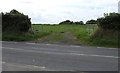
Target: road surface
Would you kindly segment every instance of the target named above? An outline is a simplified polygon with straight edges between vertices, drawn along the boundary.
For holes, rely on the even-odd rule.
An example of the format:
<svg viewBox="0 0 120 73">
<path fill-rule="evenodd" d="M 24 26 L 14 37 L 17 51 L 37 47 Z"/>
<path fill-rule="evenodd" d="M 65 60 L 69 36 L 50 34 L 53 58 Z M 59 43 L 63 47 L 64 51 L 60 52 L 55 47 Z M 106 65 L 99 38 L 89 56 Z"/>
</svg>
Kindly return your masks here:
<svg viewBox="0 0 120 73">
<path fill-rule="evenodd" d="M 2 42 L 2 59 L 3 71 L 118 71 L 118 49 L 114 48 L 108 48 L 96 47 L 80 46 L 64 45 L 46 44 L 35 43 L 25 42 L 4 42 L 6 41 Z"/>
</svg>

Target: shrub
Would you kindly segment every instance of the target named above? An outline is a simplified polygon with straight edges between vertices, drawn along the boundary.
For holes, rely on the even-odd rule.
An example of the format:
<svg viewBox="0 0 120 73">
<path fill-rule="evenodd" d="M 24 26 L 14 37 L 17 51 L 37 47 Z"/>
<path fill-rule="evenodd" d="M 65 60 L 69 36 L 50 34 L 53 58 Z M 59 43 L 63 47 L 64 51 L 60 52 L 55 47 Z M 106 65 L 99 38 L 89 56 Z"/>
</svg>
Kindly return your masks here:
<svg viewBox="0 0 120 73">
<path fill-rule="evenodd" d="M 120 30 L 120 14 L 116 13 L 110 13 L 109 15 L 104 17 L 105 18 L 99 18 L 97 19 L 98 25 L 98 27 L 105 29 L 119 30 Z"/>
<path fill-rule="evenodd" d="M 16 10 L 12 10 L 11 12 L 10 10 L 10 13 L 3 14 L 2 12 L 2 31 L 5 32 L 28 32 L 31 27 L 31 22 L 29 17 L 28 16 L 21 13 Z"/>
</svg>

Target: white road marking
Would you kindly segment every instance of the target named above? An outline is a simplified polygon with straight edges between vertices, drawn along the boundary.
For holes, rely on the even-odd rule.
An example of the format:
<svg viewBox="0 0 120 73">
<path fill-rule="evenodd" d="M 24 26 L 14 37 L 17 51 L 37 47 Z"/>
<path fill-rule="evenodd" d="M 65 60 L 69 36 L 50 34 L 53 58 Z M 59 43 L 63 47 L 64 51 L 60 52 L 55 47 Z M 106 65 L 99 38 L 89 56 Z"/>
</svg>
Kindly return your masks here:
<svg viewBox="0 0 120 73">
<path fill-rule="evenodd" d="M 117 48 L 107 48 L 110 49 L 119 49 Z"/>
<path fill-rule="evenodd" d="M 111 49 L 116 50 L 119 48 L 110 48 L 102 47 L 98 47 L 96 48 L 106 49 L 110 49 L 113 50 Z"/>
<path fill-rule="evenodd" d="M 64 53 L 56 52 L 52 52 L 40 51 L 30 50 L 20 49 L 16 48 L 18 49 L 14 48 L 4 47 L 2 48 L 9 49 L 13 49 L 21 51 L 32 52 L 40 53 L 51 54 L 64 55 L 72 55 L 83 56 L 87 56 L 96 57 L 100 57 L 113 58 L 120 58 L 120 57 L 114 56 L 109 56 L 103 55 L 91 54 L 85 54 L 73 53 Z"/>
<path fill-rule="evenodd" d="M 7 64 L 7 65 L 20 67 L 29 68 L 33 68 L 42 69 L 46 69 L 46 67 L 45 66 L 41 66 L 31 65 L 27 65 L 23 64 L 24 65 L 20 64 L 15 63 L 17 64 L 13 63 L 9 63 L 3 62 L 3 64 Z"/>
<path fill-rule="evenodd" d="M 44 44 L 47 45 L 53 45 L 51 44 Z"/>
<path fill-rule="evenodd" d="M 37 45 L 41 45 L 54 46 L 61 46 L 56 44 L 44 44 L 34 43 L 26 42 L 26 44 Z M 112 50 L 117 50 L 119 48 L 112 48 L 100 47 L 96 47 L 99 48 Z M 66 45 L 61 45 L 63 46 L 66 47 L 78 47 L 78 48 L 82 46 L 69 45 L 71 46 Z M 18 43 L 16 42 L 11 42 L 14 43 Z"/>
<path fill-rule="evenodd" d="M 80 46 L 75 46 L 71 45 L 71 47 L 82 47 Z"/>
<path fill-rule="evenodd" d="M 25 43 L 27 44 L 31 44 L 35 45 L 37 43 Z"/>
<path fill-rule="evenodd" d="M 5 64 L 7 62 L 0 61 L 0 64 Z"/>
<path fill-rule="evenodd" d="M 72 53 L 70 54 L 75 55 L 88 56 L 93 56 L 100 57 L 113 58 L 120 58 L 120 57 L 114 56 L 108 56 L 102 55 L 98 55 L 86 54 L 80 54 Z"/>
<path fill-rule="evenodd" d="M 104 47 L 96 47 L 99 48 L 106 48 Z"/>
<path fill-rule="evenodd" d="M 2 64 L 5 64 L 7 62 L 2 62 Z"/>
<path fill-rule="evenodd" d="M 47 67 L 39 66 L 32 66 L 35 68 L 40 68 L 45 69 Z"/>
<path fill-rule="evenodd" d="M 15 44 L 19 42 L 8 42 L 2 41 L 3 44 L 3 42 L 8 43 L 14 43 Z"/>
<path fill-rule="evenodd" d="M 45 44 L 33 43 L 26 42 L 26 44 L 37 45 L 41 45 L 54 46 L 61 46 L 61 45 L 55 44 Z M 80 47 L 82 46 L 78 46 L 70 45 L 71 46 L 66 45 L 62 45 L 63 47 Z"/>
<path fill-rule="evenodd" d="M 3 47 L 1 48 L 4 48 L 7 49 L 5 48 L 10 49 L 15 49 L 15 48 Z"/>
</svg>

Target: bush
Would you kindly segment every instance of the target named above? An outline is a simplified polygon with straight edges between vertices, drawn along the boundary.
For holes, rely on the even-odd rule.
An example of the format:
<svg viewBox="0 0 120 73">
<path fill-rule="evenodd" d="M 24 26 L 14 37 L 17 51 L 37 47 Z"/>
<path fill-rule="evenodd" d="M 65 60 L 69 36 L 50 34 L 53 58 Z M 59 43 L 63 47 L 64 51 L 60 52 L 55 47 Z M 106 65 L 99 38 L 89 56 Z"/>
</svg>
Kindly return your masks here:
<svg viewBox="0 0 120 73">
<path fill-rule="evenodd" d="M 11 13 L 5 13 L 7 14 L 1 13 L 2 15 L 2 31 L 5 32 L 28 32 L 31 27 L 31 22 L 29 17 L 28 16 L 21 13 L 16 10 L 12 10 L 12 11 L 9 12 Z"/>
<path fill-rule="evenodd" d="M 99 18 L 97 19 L 98 25 L 98 27 L 105 29 L 119 30 L 120 30 L 120 14 L 116 13 L 110 13 L 109 15 L 104 17 L 105 18 Z"/>
</svg>

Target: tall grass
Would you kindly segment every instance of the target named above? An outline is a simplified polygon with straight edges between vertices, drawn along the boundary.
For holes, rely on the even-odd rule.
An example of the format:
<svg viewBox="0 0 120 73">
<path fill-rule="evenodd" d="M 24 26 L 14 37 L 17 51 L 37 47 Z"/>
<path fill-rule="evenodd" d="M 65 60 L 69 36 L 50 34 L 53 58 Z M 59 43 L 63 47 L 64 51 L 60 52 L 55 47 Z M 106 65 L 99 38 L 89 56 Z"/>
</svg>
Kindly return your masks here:
<svg viewBox="0 0 120 73">
<path fill-rule="evenodd" d="M 33 34 L 29 33 L 23 33 L 25 34 L 21 33 L 3 33 L 2 38 L 3 41 L 29 41 L 36 40 L 36 39 L 44 36 L 50 34 L 46 32 L 40 32 L 38 33 Z"/>
<path fill-rule="evenodd" d="M 106 29 L 106 30 L 101 28 L 97 28 L 97 29 L 92 35 L 90 41 L 91 39 L 91 45 L 101 46 L 110 47 L 114 47 L 118 48 L 119 44 L 118 45 L 119 37 L 118 36 L 120 35 L 119 31 L 120 33 L 120 31 L 116 30 L 110 30 Z"/>
</svg>

